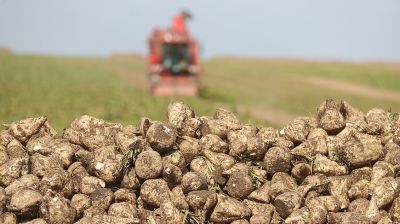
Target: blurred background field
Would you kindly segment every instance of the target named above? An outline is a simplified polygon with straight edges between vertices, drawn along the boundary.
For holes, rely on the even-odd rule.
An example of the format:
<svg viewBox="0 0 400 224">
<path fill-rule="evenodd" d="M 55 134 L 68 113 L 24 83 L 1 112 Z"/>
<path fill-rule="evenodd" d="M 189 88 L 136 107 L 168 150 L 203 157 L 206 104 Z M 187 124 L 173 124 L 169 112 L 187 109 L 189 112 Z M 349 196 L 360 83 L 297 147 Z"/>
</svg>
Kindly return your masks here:
<svg viewBox="0 0 400 224">
<path fill-rule="evenodd" d="M 260 59 L 225 57 L 202 60 L 201 90 L 199 98 L 183 97 L 154 97 L 148 94 L 146 83 L 146 58 L 139 55 L 116 55 L 105 58 L 87 58 L 71 57 L 15 55 L 3 52 L 0 56 L 0 121 L 4 124 L 27 117 L 45 115 L 56 129 L 63 130 L 74 118 L 83 114 L 88 114 L 109 120 L 129 124 L 136 124 L 141 116 L 164 120 L 168 103 L 173 100 L 183 100 L 193 108 L 198 115 L 212 115 L 215 109 L 222 106 L 233 110 L 243 122 L 281 127 L 295 117 L 313 115 L 319 103 L 327 98 L 346 99 L 349 103 L 365 112 L 374 107 L 378 107 L 388 110 L 400 112 L 400 63 L 382 62 L 359 62 L 317 61 L 278 59 Z"/>
</svg>

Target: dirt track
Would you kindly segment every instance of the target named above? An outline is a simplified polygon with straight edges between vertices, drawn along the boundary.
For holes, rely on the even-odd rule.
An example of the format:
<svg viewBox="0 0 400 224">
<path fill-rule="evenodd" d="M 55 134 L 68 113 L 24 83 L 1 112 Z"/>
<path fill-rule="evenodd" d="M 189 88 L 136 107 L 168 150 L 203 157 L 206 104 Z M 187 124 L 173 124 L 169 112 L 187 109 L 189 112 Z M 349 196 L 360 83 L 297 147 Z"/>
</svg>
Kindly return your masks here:
<svg viewBox="0 0 400 224">
<path fill-rule="evenodd" d="M 400 93 L 388 90 L 378 89 L 368 86 L 357 84 L 326 78 L 314 77 L 302 77 L 298 79 L 299 81 L 322 87 L 331 89 L 338 90 L 352 94 L 358 95 L 370 98 L 379 99 L 383 99 L 396 102 L 400 102 Z"/>
<path fill-rule="evenodd" d="M 120 77 L 125 80 L 130 84 L 140 89 L 145 90 L 146 90 L 147 86 L 146 74 L 144 70 L 143 72 L 145 73 L 141 74 L 135 74 L 130 67 L 126 66 L 125 64 L 121 65 L 117 65 L 113 63 L 105 63 L 103 64 L 99 64 L 99 66 L 101 66 L 106 69 L 114 73 Z"/>
<path fill-rule="evenodd" d="M 247 113 L 254 117 L 262 120 L 266 120 L 273 124 L 280 126 L 291 121 L 295 116 L 295 115 L 288 113 L 285 111 L 275 109 L 267 108 L 247 107 L 249 106 L 238 105 L 237 108 L 240 113 Z"/>
</svg>

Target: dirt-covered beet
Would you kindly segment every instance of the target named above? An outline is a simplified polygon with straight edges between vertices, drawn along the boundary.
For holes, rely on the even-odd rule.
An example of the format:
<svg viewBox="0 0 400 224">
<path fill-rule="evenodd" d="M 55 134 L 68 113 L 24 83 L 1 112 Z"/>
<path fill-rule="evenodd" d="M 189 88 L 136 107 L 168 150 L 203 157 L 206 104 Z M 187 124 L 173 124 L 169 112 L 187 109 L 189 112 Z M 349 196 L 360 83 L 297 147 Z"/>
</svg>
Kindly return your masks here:
<svg viewBox="0 0 400 224">
<path fill-rule="evenodd" d="M 162 171 L 163 167 L 162 160 L 160 154 L 155 151 L 151 150 L 147 150 L 139 154 L 135 163 L 135 167 L 136 175 L 140 178 L 147 180 L 145 179 L 150 179 L 159 177 Z"/>
<path fill-rule="evenodd" d="M 31 189 L 22 189 L 13 194 L 7 207 L 8 210 L 15 213 L 15 214 L 23 216 L 31 216 L 35 217 L 38 211 L 39 207 L 39 206 L 42 202 L 43 198 L 42 194 L 39 191 Z"/>
<path fill-rule="evenodd" d="M 182 102 L 173 102 L 168 107 L 166 121 L 157 121 L 144 117 L 135 124 L 125 126 L 86 115 L 78 117 L 61 133 L 56 133 L 46 117 L 29 118 L 13 122 L 0 131 L 0 223 L 51 224 L 81 224 L 104 223 L 120 224 L 229 223 L 243 224 L 274 223 L 400 223 L 400 115 L 374 107 L 365 114 L 344 101 L 325 100 L 318 108 L 315 117 L 297 117 L 281 129 L 244 124 L 229 110 L 218 108 L 212 117 L 197 116 L 191 107 Z"/>
<path fill-rule="evenodd" d="M 147 131 L 146 135 L 146 139 L 147 141 L 153 149 L 161 153 L 166 151 L 170 149 L 175 144 L 177 135 L 175 127 L 168 123 L 162 122 L 156 122 L 151 125 Z"/>
<path fill-rule="evenodd" d="M 291 169 L 292 163 L 291 165 L 292 156 L 289 149 L 288 148 L 280 147 L 271 147 L 266 153 L 264 159 L 263 167 L 269 174 L 273 174 L 277 172 L 289 172 Z"/>
</svg>

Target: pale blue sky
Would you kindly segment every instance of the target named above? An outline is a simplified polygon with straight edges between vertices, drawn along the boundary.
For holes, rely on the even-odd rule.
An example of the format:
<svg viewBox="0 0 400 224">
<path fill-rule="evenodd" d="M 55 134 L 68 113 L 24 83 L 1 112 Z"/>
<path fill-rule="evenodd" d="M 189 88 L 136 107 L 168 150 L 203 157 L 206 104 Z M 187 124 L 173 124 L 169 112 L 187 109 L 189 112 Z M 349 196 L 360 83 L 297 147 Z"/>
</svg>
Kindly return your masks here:
<svg viewBox="0 0 400 224">
<path fill-rule="evenodd" d="M 319 59 L 366 60 L 400 60 L 400 0 L 275 0 L 203 0 L 199 1 L 181 0 L 34 0 L 0 0 L 0 45 L 10 46 L 16 53 L 32 53 L 103 56 L 115 51 L 146 53 L 145 39 L 154 26 L 168 26 L 172 16 L 183 7 L 193 12 L 195 18 L 189 24 L 191 30 L 201 42 L 203 56 L 232 55 Z"/>
</svg>

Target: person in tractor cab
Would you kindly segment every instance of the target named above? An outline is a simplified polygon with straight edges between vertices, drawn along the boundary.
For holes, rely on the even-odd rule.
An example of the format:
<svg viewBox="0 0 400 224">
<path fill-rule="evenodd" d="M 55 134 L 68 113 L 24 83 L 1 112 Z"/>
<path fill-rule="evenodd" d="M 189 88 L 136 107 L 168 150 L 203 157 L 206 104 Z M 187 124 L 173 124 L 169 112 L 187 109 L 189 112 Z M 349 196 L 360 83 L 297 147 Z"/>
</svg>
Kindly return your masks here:
<svg viewBox="0 0 400 224">
<path fill-rule="evenodd" d="M 189 33 L 186 25 L 186 21 L 192 18 L 192 17 L 191 13 L 185 10 L 182 10 L 179 14 L 173 17 L 171 31 L 172 29 L 172 32 L 181 34 L 186 35 L 190 34 Z"/>
</svg>

